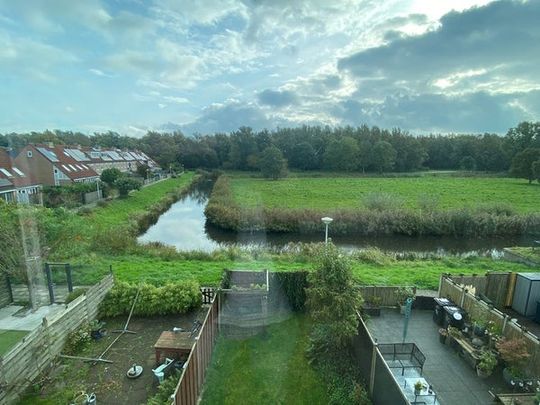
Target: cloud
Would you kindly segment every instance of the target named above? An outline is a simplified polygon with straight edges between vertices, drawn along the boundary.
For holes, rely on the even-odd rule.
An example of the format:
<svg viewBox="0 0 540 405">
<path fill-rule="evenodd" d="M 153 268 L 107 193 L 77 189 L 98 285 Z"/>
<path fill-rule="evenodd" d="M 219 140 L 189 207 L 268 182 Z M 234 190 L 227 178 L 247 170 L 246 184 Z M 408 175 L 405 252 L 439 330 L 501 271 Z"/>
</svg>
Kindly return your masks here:
<svg viewBox="0 0 540 405">
<path fill-rule="evenodd" d="M 298 103 L 298 99 L 295 93 L 291 91 L 283 90 L 274 90 L 266 89 L 258 94 L 258 99 L 260 103 L 265 105 L 277 107 L 282 107 Z"/>
<path fill-rule="evenodd" d="M 540 27 L 537 18 L 540 13 L 540 2 L 498 1 L 485 6 L 473 8 L 463 12 L 451 12 L 441 19 L 439 28 L 418 36 L 398 38 L 386 45 L 371 48 L 341 59 L 338 64 L 339 69 L 349 72 L 358 78 L 383 77 L 396 83 L 402 81 L 415 85 L 435 81 L 440 78 L 466 71 L 484 69 L 488 72 L 496 68 L 499 74 L 512 75 L 527 65 L 527 76 L 533 71 L 532 67 L 540 63 L 540 53 L 537 48 L 540 41 Z"/>
<path fill-rule="evenodd" d="M 190 123 L 182 127 L 185 132 L 189 134 L 197 132 L 202 133 L 227 132 L 236 130 L 242 126 L 249 126 L 256 130 L 273 127 L 276 123 L 271 122 L 265 113 L 256 105 L 243 103 L 236 100 L 230 100 L 225 103 L 217 103 L 205 108 L 197 119 Z"/>
</svg>

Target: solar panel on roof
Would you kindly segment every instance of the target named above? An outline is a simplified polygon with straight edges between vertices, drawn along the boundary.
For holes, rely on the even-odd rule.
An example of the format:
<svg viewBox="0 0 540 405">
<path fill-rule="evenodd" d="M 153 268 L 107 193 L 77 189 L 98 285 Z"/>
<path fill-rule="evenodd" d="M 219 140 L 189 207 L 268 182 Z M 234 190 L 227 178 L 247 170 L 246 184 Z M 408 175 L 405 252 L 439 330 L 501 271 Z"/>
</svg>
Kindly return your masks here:
<svg viewBox="0 0 540 405">
<path fill-rule="evenodd" d="M 59 160 L 56 155 L 55 152 L 49 150 L 45 148 L 39 147 L 37 147 L 37 150 L 43 154 L 46 158 L 52 162 L 59 162 Z"/>
<path fill-rule="evenodd" d="M 90 160 L 85 153 L 78 149 L 66 149 L 66 150 L 69 154 L 72 157 L 77 161 L 79 162 L 84 161 L 88 161 Z"/>
</svg>

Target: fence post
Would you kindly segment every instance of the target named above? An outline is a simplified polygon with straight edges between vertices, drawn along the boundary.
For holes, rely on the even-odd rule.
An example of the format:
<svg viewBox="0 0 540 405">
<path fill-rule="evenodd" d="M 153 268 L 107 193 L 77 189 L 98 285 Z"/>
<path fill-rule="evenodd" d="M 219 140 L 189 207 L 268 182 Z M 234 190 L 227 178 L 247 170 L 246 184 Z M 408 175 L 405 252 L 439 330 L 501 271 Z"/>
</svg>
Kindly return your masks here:
<svg viewBox="0 0 540 405">
<path fill-rule="evenodd" d="M 50 267 L 48 263 L 45 264 L 45 269 L 47 280 L 49 295 L 50 299 L 50 303 L 53 304 L 54 302 L 54 292 L 52 282 L 52 277 Z"/>
<path fill-rule="evenodd" d="M 69 263 L 65 265 L 66 276 L 67 280 L 68 290 L 69 293 L 73 292 L 72 273 L 72 269 L 70 264 Z"/>
<path fill-rule="evenodd" d="M 438 295 L 436 296 L 441 297 L 442 284 L 443 282 L 444 274 L 441 274 L 440 276 L 438 288 Z"/>
<path fill-rule="evenodd" d="M 463 308 L 464 301 L 465 299 L 466 291 L 465 287 L 461 287 L 462 291 L 462 294 L 460 303 L 460 307 Z"/>
<path fill-rule="evenodd" d="M 371 397 L 373 397 L 374 386 L 375 380 L 376 363 L 377 353 L 378 343 L 374 343 L 372 351 L 372 357 L 370 375 L 369 392 Z"/>
<path fill-rule="evenodd" d="M 10 279 L 10 278 L 7 274 L 5 278 L 6 280 L 6 284 L 8 291 L 10 299 L 10 303 L 13 303 L 14 299 L 13 298 L 13 294 L 12 285 Z"/>
</svg>

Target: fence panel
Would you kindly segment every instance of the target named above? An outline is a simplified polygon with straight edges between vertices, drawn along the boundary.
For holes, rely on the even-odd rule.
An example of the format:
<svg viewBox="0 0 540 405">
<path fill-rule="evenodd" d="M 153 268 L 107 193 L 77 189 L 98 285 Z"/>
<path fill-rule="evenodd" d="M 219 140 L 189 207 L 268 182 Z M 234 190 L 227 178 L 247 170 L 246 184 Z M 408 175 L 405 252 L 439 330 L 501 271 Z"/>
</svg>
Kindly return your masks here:
<svg viewBox="0 0 540 405">
<path fill-rule="evenodd" d="M 50 317 L 44 317 L 41 325 L 26 336 L 7 353 L 0 358 L 0 403 L 10 403 L 15 402 L 31 383 L 36 378 L 50 366 L 55 358 L 62 350 L 69 333 L 78 328 L 82 323 L 93 319 L 89 314 L 96 314 L 98 306 L 105 295 L 112 286 L 113 282 L 112 275 L 108 275 L 99 283 L 89 288 L 86 294 L 79 297 L 67 305 L 63 311 Z"/>
<path fill-rule="evenodd" d="M 381 299 L 380 306 L 394 306 L 398 305 L 399 296 L 397 291 L 402 287 L 394 286 L 360 286 L 359 289 L 360 292 L 365 301 L 369 302 L 373 297 L 378 297 Z M 416 287 L 411 287 L 415 293 L 416 295 Z"/>
<path fill-rule="evenodd" d="M 529 352 L 531 356 L 527 363 L 528 371 L 534 375 L 540 375 L 540 342 L 536 336 L 523 330 L 519 323 L 510 320 L 509 316 L 494 308 L 490 308 L 484 301 L 479 300 L 473 295 L 465 291 L 463 287 L 457 284 L 448 277 L 441 277 L 441 285 L 440 296 L 449 298 L 464 309 L 473 319 L 480 319 L 491 320 L 502 331 L 502 335 L 508 339 L 517 338 L 524 338 Z"/>
<path fill-rule="evenodd" d="M 199 332 L 199 335 L 184 366 L 184 369 L 177 386 L 174 396 L 174 404 L 179 405 L 196 405 L 202 389 L 208 366 L 211 360 L 212 353 L 218 334 L 218 316 L 220 295 L 216 294 L 214 298 Z"/>
</svg>

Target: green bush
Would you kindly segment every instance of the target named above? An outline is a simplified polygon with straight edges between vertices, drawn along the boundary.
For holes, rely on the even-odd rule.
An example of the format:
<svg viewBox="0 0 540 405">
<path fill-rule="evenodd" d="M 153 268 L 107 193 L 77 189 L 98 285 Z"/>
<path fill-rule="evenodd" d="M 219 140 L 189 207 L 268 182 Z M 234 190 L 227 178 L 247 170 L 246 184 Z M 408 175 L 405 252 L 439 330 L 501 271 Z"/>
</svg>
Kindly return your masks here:
<svg viewBox="0 0 540 405">
<path fill-rule="evenodd" d="M 68 294 L 65 299 L 65 304 L 67 304 L 73 301 L 80 296 L 86 293 L 87 289 L 85 288 L 78 288 Z"/>
<path fill-rule="evenodd" d="M 84 323 L 77 329 L 73 331 L 68 335 L 64 348 L 63 353 L 69 355 L 73 355 L 78 353 L 86 347 L 88 346 L 91 341 L 90 327 L 89 327 L 88 323 Z"/>
<path fill-rule="evenodd" d="M 364 206 L 370 210 L 382 211 L 399 209 L 404 205 L 404 201 L 398 197 L 394 195 L 387 193 L 375 192 L 366 194 L 363 200 Z"/>
<path fill-rule="evenodd" d="M 172 402 L 171 399 L 171 395 L 173 395 L 177 385 L 180 377 L 180 373 L 176 373 L 169 377 L 162 382 L 158 387 L 158 391 L 155 395 L 148 399 L 147 405 L 168 405 Z"/>
<path fill-rule="evenodd" d="M 134 299 L 139 289 L 140 293 L 134 309 L 134 315 L 146 316 L 174 314 L 182 314 L 199 307 L 201 304 L 202 299 L 198 283 L 192 280 L 174 283 L 169 283 L 160 287 L 145 283 L 138 285 L 117 281 L 113 287 L 109 292 L 100 306 L 100 317 L 110 317 L 129 314 Z"/>
</svg>

